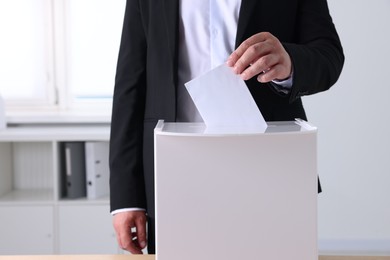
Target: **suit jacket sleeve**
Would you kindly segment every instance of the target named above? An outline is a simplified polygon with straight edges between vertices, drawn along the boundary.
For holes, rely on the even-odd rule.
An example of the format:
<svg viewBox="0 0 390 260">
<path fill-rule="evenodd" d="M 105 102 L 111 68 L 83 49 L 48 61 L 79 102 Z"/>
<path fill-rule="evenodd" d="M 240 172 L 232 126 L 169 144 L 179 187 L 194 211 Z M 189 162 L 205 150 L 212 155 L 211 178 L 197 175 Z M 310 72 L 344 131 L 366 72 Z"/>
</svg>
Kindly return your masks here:
<svg viewBox="0 0 390 260">
<path fill-rule="evenodd" d="M 341 43 L 329 12 L 326 0 L 302 0 L 298 9 L 296 39 L 295 43 L 283 43 L 292 60 L 294 71 L 293 85 L 291 90 L 290 103 L 302 96 L 313 94 L 329 89 L 337 80 L 341 72 L 344 61 L 344 57 Z"/>
<path fill-rule="evenodd" d="M 123 28 L 116 73 L 111 124 L 110 149 L 110 195 L 111 211 L 122 208 L 136 207 L 141 208 L 146 208 L 145 190 L 142 161 L 143 120 L 145 105 L 146 71 L 145 67 L 146 59 L 146 41 L 139 4 L 138 0 L 127 0 Z"/>
</svg>

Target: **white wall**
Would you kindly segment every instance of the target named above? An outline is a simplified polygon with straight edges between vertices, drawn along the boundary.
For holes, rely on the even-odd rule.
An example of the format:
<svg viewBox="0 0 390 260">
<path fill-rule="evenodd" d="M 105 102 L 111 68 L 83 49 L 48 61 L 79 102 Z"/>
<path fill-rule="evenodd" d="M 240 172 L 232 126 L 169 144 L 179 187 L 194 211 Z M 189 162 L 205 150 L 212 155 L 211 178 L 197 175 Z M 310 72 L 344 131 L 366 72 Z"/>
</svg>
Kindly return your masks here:
<svg viewBox="0 0 390 260">
<path fill-rule="evenodd" d="M 331 13 L 341 38 L 346 58 L 344 69 L 339 81 L 330 91 L 303 98 L 309 121 L 319 128 L 318 150 L 319 156 L 319 172 L 324 192 L 319 197 L 319 248 L 321 253 L 349 253 L 390 254 L 390 110 L 390 0 L 328 0 Z"/>
</svg>

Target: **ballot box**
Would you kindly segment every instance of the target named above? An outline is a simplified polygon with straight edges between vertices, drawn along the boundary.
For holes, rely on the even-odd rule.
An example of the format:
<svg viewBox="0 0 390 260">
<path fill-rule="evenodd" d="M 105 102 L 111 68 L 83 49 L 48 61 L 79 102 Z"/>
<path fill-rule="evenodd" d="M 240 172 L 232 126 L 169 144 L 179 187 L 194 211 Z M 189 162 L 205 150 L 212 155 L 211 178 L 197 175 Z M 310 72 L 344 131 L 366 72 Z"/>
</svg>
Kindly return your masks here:
<svg viewBox="0 0 390 260">
<path fill-rule="evenodd" d="M 286 122 L 269 122 L 267 129 L 241 129 L 233 127 L 207 128 L 203 123 L 167 123 L 160 120 L 155 129 L 155 181 L 156 221 L 156 260 L 231 260 L 243 259 L 290 260 L 313 260 L 318 258 L 317 245 L 317 128 L 304 121 L 297 120 Z"/>
</svg>

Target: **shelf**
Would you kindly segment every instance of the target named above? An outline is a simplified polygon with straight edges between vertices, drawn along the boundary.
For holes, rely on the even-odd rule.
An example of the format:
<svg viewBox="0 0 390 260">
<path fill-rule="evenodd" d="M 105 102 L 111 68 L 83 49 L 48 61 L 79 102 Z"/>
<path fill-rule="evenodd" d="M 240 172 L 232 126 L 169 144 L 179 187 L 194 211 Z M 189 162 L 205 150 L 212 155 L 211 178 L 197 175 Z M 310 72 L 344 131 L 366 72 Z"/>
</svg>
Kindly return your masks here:
<svg viewBox="0 0 390 260">
<path fill-rule="evenodd" d="M 40 190 L 34 189 L 28 190 L 14 190 L 0 197 L 0 205 L 11 205 L 32 204 L 30 203 L 39 204 L 53 204 L 55 200 L 53 194 L 53 190 L 49 189 L 44 189 Z M 100 198 L 94 199 L 87 199 L 86 197 L 75 199 L 69 199 L 63 198 L 59 199 L 58 204 L 63 205 L 107 205 L 109 202 L 109 196 L 105 196 Z"/>
<path fill-rule="evenodd" d="M 26 237 L 26 231 L 28 240 L 34 240 L 28 246 L 23 248 L 28 254 L 37 253 L 42 254 L 53 253 L 58 254 L 62 252 L 71 253 L 75 252 L 88 253 L 88 246 L 100 249 L 102 253 L 117 253 L 116 242 L 109 212 L 109 196 L 92 199 L 86 197 L 78 199 L 61 198 L 66 179 L 66 172 L 65 147 L 66 143 L 79 142 L 84 143 L 93 142 L 109 144 L 110 125 L 106 123 L 97 123 L 87 122 L 83 124 L 74 122 L 70 123 L 56 121 L 56 124 L 43 123 L 10 125 L 5 129 L 0 131 L 0 212 L 5 219 L 0 225 L 0 240 L 8 243 L 0 243 L 0 252 L 9 252 L 13 254 L 20 251 L 19 242 L 21 237 Z M 82 231 L 83 240 L 74 240 L 86 226 L 91 227 L 88 231 Z M 34 220 L 33 226 L 30 221 L 24 221 L 26 214 Z M 108 155 L 103 154 L 104 158 L 108 161 Z M 86 154 L 79 153 L 77 158 Z M 78 216 L 77 220 L 73 216 Z"/>
<path fill-rule="evenodd" d="M 86 126 L 72 125 L 67 125 L 63 126 L 37 126 L 19 127 L 15 126 L 13 127 L 9 127 L 4 130 L 0 130 L 0 142 L 16 142 L 37 141 L 41 142 L 50 141 L 82 141 L 87 140 L 106 141 L 109 139 L 110 127 L 109 125 L 90 125 Z"/>
<path fill-rule="evenodd" d="M 0 197 L 0 204 L 4 205 L 5 204 L 15 205 L 16 204 L 23 204 L 27 203 L 30 204 L 32 203 L 45 204 L 47 203 L 52 204 L 54 200 L 53 191 L 54 190 L 48 189 L 31 189 L 29 190 L 14 190 Z"/>
<path fill-rule="evenodd" d="M 105 109 L 102 111 L 103 108 L 100 105 L 98 109 L 91 109 L 89 105 L 87 110 L 81 108 L 73 111 L 31 111 L 32 110 L 26 111 L 11 111 L 7 110 L 6 121 L 9 125 L 15 124 L 19 125 L 54 124 L 95 124 L 104 123 L 109 124 L 111 117 L 111 113 L 110 109 Z"/>
<path fill-rule="evenodd" d="M 93 205 L 107 205 L 109 202 L 109 197 L 107 196 L 105 196 L 100 198 L 94 199 L 87 199 L 86 197 L 75 199 L 71 199 L 61 198 L 58 203 L 61 205 L 86 205 L 84 204 Z"/>
</svg>

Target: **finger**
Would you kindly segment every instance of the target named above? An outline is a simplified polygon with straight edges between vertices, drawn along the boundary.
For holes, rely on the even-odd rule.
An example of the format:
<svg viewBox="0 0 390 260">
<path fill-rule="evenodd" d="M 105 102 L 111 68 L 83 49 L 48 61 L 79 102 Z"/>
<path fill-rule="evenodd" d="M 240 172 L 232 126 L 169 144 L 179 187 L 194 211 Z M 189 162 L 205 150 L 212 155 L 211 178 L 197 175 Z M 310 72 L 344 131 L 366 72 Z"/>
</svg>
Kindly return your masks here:
<svg viewBox="0 0 390 260">
<path fill-rule="evenodd" d="M 250 66 L 254 64 L 259 61 L 263 61 L 265 56 L 271 54 L 273 50 L 273 46 L 267 41 L 265 42 L 257 43 L 248 48 L 237 61 L 233 68 L 236 73 L 240 74 Z M 256 75 L 257 74 L 261 72 L 259 71 L 256 72 L 252 76 Z"/>
<path fill-rule="evenodd" d="M 128 228 L 119 227 L 121 228 L 117 229 L 117 238 L 119 246 L 123 249 L 127 250 L 130 246 L 131 242 L 132 244 L 133 236 L 131 232 L 130 232 Z"/>
<path fill-rule="evenodd" d="M 283 66 L 278 64 L 278 65 L 275 66 L 271 68 L 267 71 L 266 72 L 259 75 L 258 74 L 257 80 L 262 83 L 266 83 L 271 81 L 274 80 L 283 80 L 278 76 L 280 75 L 282 70 L 283 70 Z"/>
<path fill-rule="evenodd" d="M 117 234 L 118 243 L 122 249 L 126 250 L 132 253 L 133 254 L 142 254 L 141 248 L 139 247 L 135 237 L 131 231 L 131 228 L 129 227 L 124 226 L 124 228 L 121 227 L 118 231 Z"/>
<path fill-rule="evenodd" d="M 264 42 L 267 38 L 267 34 L 265 33 L 260 33 L 252 36 L 240 44 L 240 45 L 229 57 L 226 64 L 232 67 L 236 65 L 236 63 L 247 50 L 249 48 L 253 45 L 257 43 Z"/>
<path fill-rule="evenodd" d="M 269 70 L 269 69 L 277 64 L 279 60 L 277 56 L 278 55 L 270 54 L 264 56 L 260 58 L 243 71 L 240 76 L 243 80 L 247 80 L 259 74 Z"/>
<path fill-rule="evenodd" d="M 133 239 L 135 240 L 132 240 L 130 244 L 126 245 L 128 246 L 122 249 L 124 249 L 128 251 L 133 254 L 143 254 L 142 250 L 139 245 L 137 239 Z"/>
<path fill-rule="evenodd" d="M 146 232 L 146 216 L 142 216 L 142 217 L 137 218 L 135 222 L 136 228 L 137 238 L 140 248 L 144 249 L 147 245 Z"/>
</svg>

